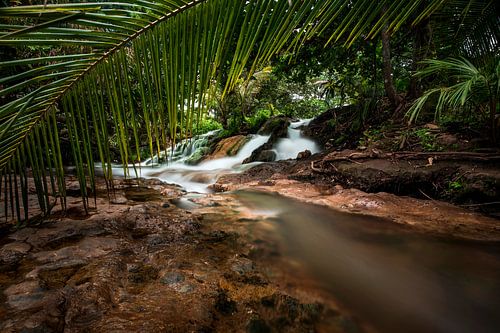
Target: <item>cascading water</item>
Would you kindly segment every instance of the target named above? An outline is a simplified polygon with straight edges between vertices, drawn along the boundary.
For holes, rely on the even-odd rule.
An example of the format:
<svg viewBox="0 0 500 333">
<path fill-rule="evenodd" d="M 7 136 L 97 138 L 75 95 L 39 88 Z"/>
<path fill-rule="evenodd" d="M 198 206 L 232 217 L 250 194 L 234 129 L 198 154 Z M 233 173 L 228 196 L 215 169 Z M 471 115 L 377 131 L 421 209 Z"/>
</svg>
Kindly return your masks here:
<svg viewBox="0 0 500 333">
<path fill-rule="evenodd" d="M 294 122 L 289 126 L 288 131 L 288 137 L 279 140 L 275 148 L 276 155 L 278 160 L 292 159 L 297 157 L 298 153 L 307 150 L 311 151 L 312 154 L 319 152 L 319 148 L 317 144 L 313 141 L 309 139 L 302 136 L 301 132 L 301 128 L 309 124 L 310 120 L 301 120 L 303 121 Z"/>
<path fill-rule="evenodd" d="M 168 159 L 169 163 L 178 162 L 185 162 L 191 156 L 206 147 L 211 139 L 215 137 L 219 132 L 221 130 L 215 130 L 206 133 L 202 135 L 197 136 L 191 139 L 183 140 L 173 148 L 169 148 L 166 152 L 161 152 L 158 156 L 148 159 L 141 163 L 141 166 L 152 166 L 156 164 L 161 164 L 162 160 Z"/>
<path fill-rule="evenodd" d="M 188 192 L 206 193 L 208 185 L 215 182 L 220 175 L 244 171 L 257 163 L 241 164 L 245 159 L 250 156 L 253 151 L 267 142 L 271 136 L 253 135 L 235 156 L 226 157 L 202 162 L 196 165 L 189 165 L 190 158 L 206 147 L 211 139 L 216 135 L 216 130 L 200 136 L 180 142 L 173 150 L 171 149 L 157 157 L 142 162 L 138 176 L 149 178 L 158 178 L 166 182 L 180 185 Z M 288 129 L 288 138 L 280 139 L 272 149 L 276 152 L 277 160 L 295 158 L 299 152 L 306 150 L 316 153 L 319 149 L 316 143 L 309 139 L 302 137 L 300 128 L 307 125 L 309 120 L 292 122 Z M 113 170 L 115 174 L 123 175 L 122 167 L 118 167 Z M 168 156 L 168 163 L 160 163 L 165 159 L 165 155 Z"/>
</svg>

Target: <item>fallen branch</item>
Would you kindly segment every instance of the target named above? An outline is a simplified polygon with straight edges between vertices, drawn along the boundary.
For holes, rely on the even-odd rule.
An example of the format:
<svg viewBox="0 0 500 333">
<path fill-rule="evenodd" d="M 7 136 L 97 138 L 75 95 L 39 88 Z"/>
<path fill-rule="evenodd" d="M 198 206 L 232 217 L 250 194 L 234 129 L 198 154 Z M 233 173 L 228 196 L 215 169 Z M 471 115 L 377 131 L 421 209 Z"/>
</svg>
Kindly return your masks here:
<svg viewBox="0 0 500 333">
<path fill-rule="evenodd" d="M 431 158 L 434 160 L 463 160 L 490 161 L 500 161 L 500 154 L 494 153 L 459 152 L 400 152 L 384 153 L 374 149 L 369 152 L 356 152 L 346 155 L 341 155 L 335 152 L 327 155 L 323 161 L 331 162 L 334 161 L 349 161 L 363 159 L 372 159 L 376 158 L 381 159 L 427 159 Z"/>
<path fill-rule="evenodd" d="M 474 204 L 463 204 L 459 206 L 465 207 L 469 207 L 482 206 L 493 205 L 500 204 L 500 201 L 495 202 L 480 203 Z"/>
<path fill-rule="evenodd" d="M 326 173 L 326 171 L 320 168 L 315 167 L 314 164 L 315 161 L 311 161 L 311 162 L 310 166 L 312 171 L 319 173 Z"/>
</svg>

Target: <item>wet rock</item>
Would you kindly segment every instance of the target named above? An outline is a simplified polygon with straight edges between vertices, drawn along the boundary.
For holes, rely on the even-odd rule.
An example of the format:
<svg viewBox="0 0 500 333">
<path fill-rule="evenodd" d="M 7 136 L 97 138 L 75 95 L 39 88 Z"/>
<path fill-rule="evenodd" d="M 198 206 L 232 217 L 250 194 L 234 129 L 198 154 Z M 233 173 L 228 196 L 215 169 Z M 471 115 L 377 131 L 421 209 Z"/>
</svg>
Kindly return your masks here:
<svg viewBox="0 0 500 333">
<path fill-rule="evenodd" d="M 49 289 L 56 289 L 64 287 L 66 283 L 79 269 L 87 264 L 87 262 L 82 260 L 67 260 L 62 262 L 58 262 L 54 264 L 44 265 L 27 274 L 32 277 L 36 276 L 42 281 L 44 286 Z"/>
<path fill-rule="evenodd" d="M 153 246 L 153 247 L 161 245 L 168 243 L 169 239 L 164 236 L 160 234 L 151 234 L 153 235 L 149 235 L 146 237 L 146 241 L 149 246 Z"/>
<path fill-rule="evenodd" d="M 143 202 L 158 201 L 162 199 L 161 192 L 155 189 L 149 187 L 143 186 L 139 186 L 137 187 L 131 187 L 125 189 L 125 195 L 126 199 L 137 202 Z"/>
<path fill-rule="evenodd" d="M 114 238 L 100 237 L 89 237 L 84 239 L 76 245 L 65 247 L 55 251 L 42 251 L 32 255 L 33 258 L 42 263 L 49 263 L 71 259 L 72 260 L 86 260 L 102 256 L 114 250 L 118 247 L 120 241 Z"/>
<path fill-rule="evenodd" d="M 28 252 L 30 251 L 31 247 L 29 244 L 22 242 L 13 242 L 5 245 L 1 248 L 0 253 L 0 271 L 2 271 L 2 267 L 5 269 L 18 263 L 21 259 L 25 257 Z"/>
<path fill-rule="evenodd" d="M 275 151 L 273 150 L 264 150 L 260 152 L 259 152 L 252 162 L 271 162 L 275 160 L 277 156 Z"/>
<path fill-rule="evenodd" d="M 109 201 L 113 204 L 126 204 L 128 201 L 126 197 L 124 196 L 118 195 Z"/>
<path fill-rule="evenodd" d="M 312 155 L 311 151 L 306 149 L 306 150 L 303 151 L 298 153 L 297 157 L 295 158 L 299 160 L 300 159 L 304 159 L 308 158 Z"/>
<path fill-rule="evenodd" d="M 247 323 L 246 328 L 246 332 L 249 333 L 270 333 L 271 329 L 264 320 L 257 318 L 253 318 Z"/>
<path fill-rule="evenodd" d="M 191 165 L 195 165 L 199 163 L 204 159 L 206 155 L 210 153 L 210 148 L 208 147 L 201 147 L 197 149 L 183 162 L 186 164 Z"/>
<path fill-rule="evenodd" d="M 254 270 L 254 264 L 250 259 L 244 258 L 237 258 L 232 261 L 231 266 L 231 270 L 241 275 L 248 273 Z"/>
<path fill-rule="evenodd" d="M 12 307 L 18 310 L 24 311 L 24 310 L 40 308 L 43 306 L 45 300 L 44 299 L 47 295 L 47 294 L 38 281 L 26 281 L 19 284 L 11 286 L 4 291 L 4 293 L 7 298 L 7 303 Z"/>
<path fill-rule="evenodd" d="M 276 160 L 276 153 L 272 149 L 273 145 L 281 138 L 286 138 L 288 135 L 288 127 L 290 124 L 290 119 L 286 117 L 276 117 L 268 120 L 259 131 L 258 134 L 265 135 L 270 135 L 270 137 L 266 143 L 253 151 L 250 157 L 246 158 L 243 162 L 243 164 L 259 161 L 266 162 L 270 162 Z"/>
<path fill-rule="evenodd" d="M 89 283 L 85 283 L 75 288 L 65 290 L 65 297 L 67 301 L 67 309 L 65 317 L 66 324 L 65 331 L 72 332 L 85 332 L 98 320 L 104 315 L 109 308 L 115 305 L 112 288 L 115 288 L 116 281 L 112 282 L 102 276 L 100 281 Z"/>
<path fill-rule="evenodd" d="M 94 220 L 87 220 L 83 221 L 77 220 L 70 220 L 63 223 L 48 224 L 40 229 L 29 229 L 28 234 L 22 233 L 22 230 L 18 231 L 21 233 L 20 237 L 25 238 L 25 242 L 33 246 L 34 249 L 49 249 L 56 250 L 60 248 L 76 242 L 87 236 L 97 236 L 106 233 L 100 221 Z"/>
<path fill-rule="evenodd" d="M 321 114 L 310 121 L 308 125 L 304 128 L 303 133 L 304 135 L 315 139 L 321 145 L 326 147 L 335 145 L 335 139 L 336 141 L 340 135 L 345 135 L 345 128 L 338 126 L 336 122 L 331 121 L 337 118 L 339 114 L 355 114 L 357 106 L 350 105 L 348 106 L 344 106 L 331 109 Z"/>
<path fill-rule="evenodd" d="M 215 231 L 210 232 L 207 238 L 206 237 L 206 241 L 214 243 L 222 242 L 229 238 L 230 235 L 227 233 L 223 231 L 219 230 L 215 230 Z"/>
<path fill-rule="evenodd" d="M 195 286 L 191 284 L 184 284 L 175 289 L 179 292 L 182 293 L 190 293 L 194 291 L 195 290 Z"/>
<path fill-rule="evenodd" d="M 270 118 L 259 130 L 257 134 L 262 135 L 269 135 L 273 136 L 277 139 L 278 138 L 285 138 L 288 134 L 288 127 L 290 124 L 290 119 L 282 116 L 277 116 L 279 117 Z"/>
<path fill-rule="evenodd" d="M 172 285 L 180 283 L 184 281 L 185 279 L 184 275 L 178 272 L 167 272 L 160 280 L 160 282 L 167 285 Z"/>
<path fill-rule="evenodd" d="M 132 214 L 146 214 L 147 212 L 147 207 L 144 205 L 136 205 L 129 208 L 129 213 Z"/>
<path fill-rule="evenodd" d="M 131 271 L 129 271 L 128 280 L 129 281 L 133 283 L 143 283 L 155 280 L 157 279 L 159 270 L 157 268 L 150 265 L 142 265 L 137 268 L 136 268 Z"/>
<path fill-rule="evenodd" d="M 214 151 L 210 155 L 206 157 L 206 160 L 211 160 L 221 158 L 228 156 L 232 156 L 236 155 L 239 150 L 248 140 L 247 136 L 242 135 L 233 136 L 228 138 L 223 139 L 216 144 Z"/>
</svg>

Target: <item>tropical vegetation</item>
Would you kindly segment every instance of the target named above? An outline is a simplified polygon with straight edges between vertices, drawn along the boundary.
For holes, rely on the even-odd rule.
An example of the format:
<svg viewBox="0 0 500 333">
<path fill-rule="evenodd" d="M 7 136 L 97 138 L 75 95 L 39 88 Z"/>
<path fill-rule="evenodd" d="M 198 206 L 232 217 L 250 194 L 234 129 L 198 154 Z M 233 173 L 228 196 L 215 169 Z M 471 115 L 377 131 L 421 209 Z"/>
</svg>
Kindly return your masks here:
<svg viewBox="0 0 500 333">
<path fill-rule="evenodd" d="M 140 161 L 142 155 L 152 156 L 196 132 L 206 117 L 214 118 L 226 129 L 231 122 L 245 121 L 253 128 L 264 115 L 292 112 L 297 108 L 322 110 L 347 104 L 359 104 L 358 127 L 386 95 L 394 112 L 404 111 L 406 103 L 428 89 L 409 111 L 409 120 L 425 116 L 425 108 L 435 94 L 440 93 L 436 103 L 438 116 L 448 108 L 472 107 L 487 113 L 493 135 L 498 108 L 498 3 L 493 0 L 384 0 L 378 1 L 356 0 L 249 0 L 122 0 L 118 1 L 47 1 L 26 5 L 21 2 L 4 3 L 0 10 L 0 187 L 6 213 L 20 220 L 27 219 L 29 179 L 33 178 L 41 210 L 48 214 L 57 200 L 65 207 L 65 164 L 75 164 L 85 208 L 95 185 L 95 161 L 100 161 L 107 183 L 112 186 L 111 163 L 116 160 L 125 167 Z M 313 97 L 291 100 L 282 94 L 296 86 L 297 95 Z M 439 81 L 433 77 L 438 73 L 444 73 Z M 109 147 L 113 141 L 118 155 Z M 446 83 L 450 88 L 436 87 Z"/>
</svg>

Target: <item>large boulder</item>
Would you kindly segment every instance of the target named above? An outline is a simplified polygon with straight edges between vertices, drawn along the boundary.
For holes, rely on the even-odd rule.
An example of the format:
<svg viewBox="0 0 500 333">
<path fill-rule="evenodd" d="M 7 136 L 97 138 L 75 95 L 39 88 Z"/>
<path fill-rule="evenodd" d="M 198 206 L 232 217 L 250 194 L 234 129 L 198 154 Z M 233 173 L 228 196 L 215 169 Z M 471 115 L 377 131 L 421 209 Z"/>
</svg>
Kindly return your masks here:
<svg viewBox="0 0 500 333">
<path fill-rule="evenodd" d="M 271 135 L 271 137 L 276 139 L 281 138 L 287 137 L 288 129 L 289 124 L 290 126 L 290 118 L 283 116 L 278 116 L 268 119 L 264 124 L 259 130 L 256 134 L 263 135 Z"/>
<path fill-rule="evenodd" d="M 342 137 L 343 136 L 349 136 L 349 130 L 344 126 L 348 123 L 350 127 L 351 122 L 346 119 L 356 112 L 355 106 L 350 105 L 335 108 L 328 110 L 311 120 L 307 126 L 303 130 L 303 135 L 312 138 L 322 146 L 327 148 L 329 144 Z"/>
<path fill-rule="evenodd" d="M 288 135 L 288 128 L 291 122 L 290 118 L 282 116 L 278 116 L 270 119 L 266 122 L 258 132 L 258 134 L 263 135 L 270 135 L 270 137 L 266 143 L 252 152 L 251 156 L 247 158 L 243 161 L 243 164 L 247 163 L 256 162 L 268 162 L 276 160 L 276 153 L 272 149 L 273 145 L 281 138 L 286 138 Z"/>
<path fill-rule="evenodd" d="M 238 135 L 223 139 L 217 143 L 212 153 L 204 158 L 207 160 L 211 160 L 236 155 L 243 145 L 248 141 L 248 137 L 243 135 Z"/>
</svg>

